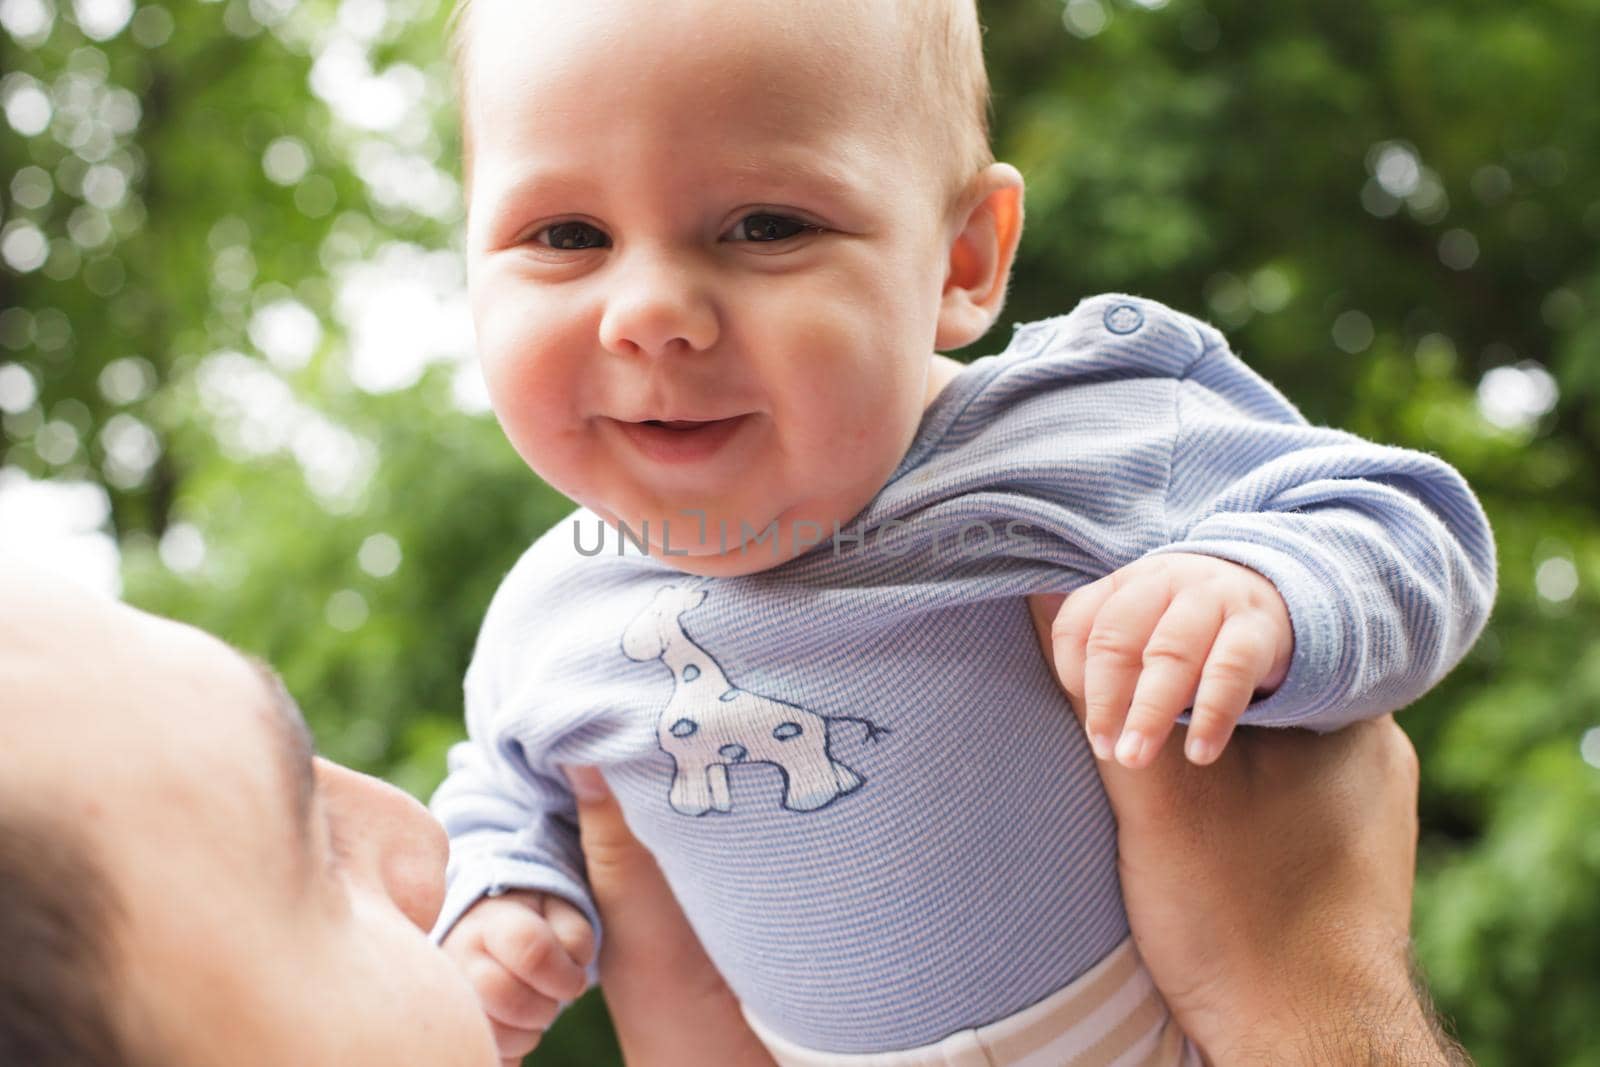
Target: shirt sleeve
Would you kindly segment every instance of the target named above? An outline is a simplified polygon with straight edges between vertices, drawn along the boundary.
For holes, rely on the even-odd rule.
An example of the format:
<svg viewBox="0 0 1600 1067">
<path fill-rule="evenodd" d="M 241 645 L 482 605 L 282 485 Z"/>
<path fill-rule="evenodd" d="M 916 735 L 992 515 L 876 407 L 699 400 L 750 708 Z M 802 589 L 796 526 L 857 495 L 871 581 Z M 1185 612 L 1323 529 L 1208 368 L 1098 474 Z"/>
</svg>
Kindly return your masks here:
<svg viewBox="0 0 1600 1067">
<path fill-rule="evenodd" d="M 1496 564 L 1491 530 L 1481 507 L 1462 477 L 1444 461 L 1427 453 L 1377 445 L 1341 431 L 1311 426 L 1279 392 L 1236 357 L 1213 329 L 1200 327 L 1206 345 L 1177 385 L 1175 435 L 1166 500 L 1169 543 L 1155 551 L 1207 554 L 1242 564 L 1271 579 L 1288 607 L 1296 643 L 1288 675 L 1278 690 L 1248 707 L 1243 723 L 1330 730 L 1364 717 L 1398 710 L 1434 686 L 1467 652 L 1486 623 L 1496 589 Z"/>
<path fill-rule="evenodd" d="M 512 890 L 540 891 L 560 896 L 582 911 L 595 931 L 597 948 L 601 924 L 588 888 L 578 833 L 575 803 L 559 767 L 532 758 L 513 731 L 500 727 L 507 719 L 479 661 L 469 673 L 465 687 L 468 738 L 450 749 L 448 776 L 433 797 L 430 808 L 448 832 L 450 843 L 446 898 L 431 936 L 439 941 L 478 899 Z"/>
</svg>

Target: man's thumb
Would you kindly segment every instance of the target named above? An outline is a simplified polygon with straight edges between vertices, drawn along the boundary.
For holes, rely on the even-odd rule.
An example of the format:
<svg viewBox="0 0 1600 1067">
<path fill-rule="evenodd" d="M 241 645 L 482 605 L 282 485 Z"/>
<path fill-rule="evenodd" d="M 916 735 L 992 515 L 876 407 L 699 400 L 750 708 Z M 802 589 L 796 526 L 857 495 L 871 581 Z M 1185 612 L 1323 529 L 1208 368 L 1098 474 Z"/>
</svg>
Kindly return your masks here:
<svg viewBox="0 0 1600 1067">
<path fill-rule="evenodd" d="M 609 788 L 598 768 L 590 766 L 562 766 L 574 795 L 582 807 L 584 803 L 603 803 L 612 799 Z"/>
<path fill-rule="evenodd" d="M 644 864 L 653 869 L 654 859 L 636 839 L 626 824 L 621 808 L 598 769 L 591 766 L 563 766 L 576 802 L 581 843 L 592 888 L 598 896 L 605 896 L 628 885 L 631 878 L 639 876 Z"/>
</svg>

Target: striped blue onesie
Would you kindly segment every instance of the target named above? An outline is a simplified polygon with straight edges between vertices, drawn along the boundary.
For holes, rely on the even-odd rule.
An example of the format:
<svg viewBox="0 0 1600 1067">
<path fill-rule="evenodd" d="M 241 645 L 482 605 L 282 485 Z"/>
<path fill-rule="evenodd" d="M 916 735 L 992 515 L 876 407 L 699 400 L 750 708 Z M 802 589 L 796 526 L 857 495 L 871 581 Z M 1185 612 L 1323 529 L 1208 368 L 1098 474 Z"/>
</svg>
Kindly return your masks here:
<svg viewBox="0 0 1600 1067">
<path fill-rule="evenodd" d="M 468 732 L 432 805 L 453 839 L 441 935 L 478 897 L 520 887 L 563 895 L 594 916 L 561 764 L 597 764 L 661 866 L 706 949 L 748 1011 L 781 1037 L 810 1049 L 849 1053 L 914 1048 L 1018 1012 L 1072 982 L 1129 936 L 1117 875 L 1113 820 L 1085 740 L 1040 654 L 1024 595 L 1073 589 L 1153 552 L 1205 553 L 1249 566 L 1274 582 L 1290 610 L 1296 646 L 1285 684 L 1247 710 L 1245 723 L 1327 729 L 1408 704 L 1443 676 L 1479 634 L 1494 596 L 1495 554 L 1485 516 L 1462 477 L 1438 458 L 1310 425 L 1283 396 L 1236 357 L 1214 328 L 1149 301 L 1115 294 L 1085 300 L 1071 314 L 1018 327 L 1008 349 L 967 366 L 931 404 L 901 465 L 864 511 L 804 555 L 750 576 L 707 580 L 681 574 L 581 511 L 536 542 L 502 584 L 489 610 L 465 684 Z"/>
</svg>

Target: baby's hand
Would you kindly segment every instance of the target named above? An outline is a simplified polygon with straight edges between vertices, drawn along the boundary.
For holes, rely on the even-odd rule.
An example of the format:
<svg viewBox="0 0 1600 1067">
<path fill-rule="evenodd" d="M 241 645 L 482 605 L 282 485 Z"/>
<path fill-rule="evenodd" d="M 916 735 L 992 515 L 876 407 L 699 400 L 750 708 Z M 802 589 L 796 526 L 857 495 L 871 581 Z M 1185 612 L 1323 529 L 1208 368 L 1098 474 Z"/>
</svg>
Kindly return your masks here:
<svg viewBox="0 0 1600 1067">
<path fill-rule="evenodd" d="M 468 978 L 493 1029 L 503 1067 L 516 1067 L 535 1046 L 555 1017 L 562 1002 L 577 998 L 587 985 L 585 970 L 593 955 L 594 939 L 590 924 L 578 910 L 560 898 L 537 892 L 513 892 L 495 897 L 485 897 L 468 910 L 447 935 L 442 946 Z"/>
<path fill-rule="evenodd" d="M 1052 625 L 1052 645 L 1058 673 L 1070 697 L 1083 703 L 1089 740 L 1098 758 L 1114 758 L 1130 768 L 1144 767 L 1154 758 L 1180 712 L 1193 706 L 1185 750 L 1192 763 L 1207 764 L 1217 759 L 1255 691 L 1271 692 L 1285 679 L 1295 643 L 1287 607 L 1271 581 L 1244 566 L 1212 557 L 1186 553 L 1170 553 L 1143 558 L 1075 591 L 1063 604 Z"/>
</svg>

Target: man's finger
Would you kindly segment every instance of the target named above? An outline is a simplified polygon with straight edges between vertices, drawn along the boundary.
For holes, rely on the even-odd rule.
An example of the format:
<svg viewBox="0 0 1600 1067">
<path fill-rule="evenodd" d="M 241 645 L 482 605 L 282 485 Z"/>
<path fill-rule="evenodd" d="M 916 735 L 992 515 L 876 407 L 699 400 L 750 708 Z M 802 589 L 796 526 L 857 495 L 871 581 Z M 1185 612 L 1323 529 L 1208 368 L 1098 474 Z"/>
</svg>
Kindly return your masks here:
<svg viewBox="0 0 1600 1067">
<path fill-rule="evenodd" d="M 590 886 L 600 913 L 606 916 L 606 945 L 632 940 L 670 957 L 673 950 L 703 958 L 703 952 L 652 855 L 633 835 L 615 798 L 597 768 L 564 767 L 577 804 L 580 835 Z M 602 969 L 607 953 L 602 947 Z"/>
<path fill-rule="evenodd" d="M 652 857 L 635 838 L 627 825 L 620 806 L 598 769 L 593 767 L 571 766 L 562 768 L 572 788 L 578 811 L 580 839 L 591 886 L 597 898 L 612 892 L 626 890 L 630 898 L 639 900 L 654 899 L 653 890 L 658 883 L 664 891 L 664 881 Z M 632 890 L 636 879 L 642 879 L 652 892 Z"/>
</svg>

